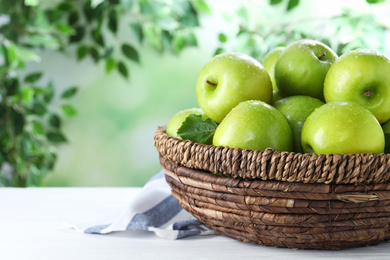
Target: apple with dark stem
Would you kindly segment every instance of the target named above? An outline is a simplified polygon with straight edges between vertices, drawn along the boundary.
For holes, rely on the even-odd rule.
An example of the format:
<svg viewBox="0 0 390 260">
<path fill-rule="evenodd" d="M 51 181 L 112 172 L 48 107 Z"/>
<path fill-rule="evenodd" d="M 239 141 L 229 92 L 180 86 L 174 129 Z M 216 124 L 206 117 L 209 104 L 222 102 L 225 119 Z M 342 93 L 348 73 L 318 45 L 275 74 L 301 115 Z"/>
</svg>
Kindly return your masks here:
<svg viewBox="0 0 390 260">
<path fill-rule="evenodd" d="M 218 123 L 236 106 L 241 102 L 248 100 L 259 100 L 270 104 L 272 100 L 272 84 L 268 74 L 260 62 L 248 55 L 233 52 L 231 53 L 224 53 L 216 56 L 208 62 L 202 69 L 198 77 L 196 84 L 196 93 L 198 104 L 208 117 Z"/>
<path fill-rule="evenodd" d="M 275 65 L 275 78 L 276 84 L 282 97 L 298 95 L 304 95 L 313 97 L 324 101 L 323 86 L 326 74 L 333 63 L 337 58 L 337 54 L 328 46 L 318 41 L 305 39 L 294 42 L 287 46 L 285 50 L 280 55 Z"/>
<path fill-rule="evenodd" d="M 377 52 L 370 50 L 365 50 L 361 49 L 347 52 L 339 57 L 329 70 L 324 83 L 324 94 L 326 102 L 339 101 L 353 101 L 363 106 L 373 113 L 380 123 L 384 123 L 390 119 L 390 60 L 385 56 Z"/>
</svg>

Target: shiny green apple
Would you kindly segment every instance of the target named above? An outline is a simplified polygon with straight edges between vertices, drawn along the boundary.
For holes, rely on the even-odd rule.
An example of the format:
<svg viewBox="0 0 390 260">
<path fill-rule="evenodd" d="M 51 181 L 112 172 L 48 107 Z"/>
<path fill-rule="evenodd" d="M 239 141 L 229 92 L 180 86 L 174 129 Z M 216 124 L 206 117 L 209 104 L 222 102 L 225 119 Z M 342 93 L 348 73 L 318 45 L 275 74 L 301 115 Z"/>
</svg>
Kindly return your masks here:
<svg viewBox="0 0 390 260">
<path fill-rule="evenodd" d="M 293 134 L 294 144 L 294 151 L 297 152 L 302 153 L 303 151 L 301 147 L 301 133 L 303 125 L 309 115 L 317 108 L 323 105 L 325 103 L 313 97 L 305 96 L 290 96 L 282 99 L 274 103 L 273 106 L 282 113 L 287 120 L 291 128 Z"/>
<path fill-rule="evenodd" d="M 273 89 L 278 89 L 275 81 L 274 72 L 275 65 L 277 60 L 282 52 L 285 48 L 286 47 L 279 46 L 270 50 L 264 57 L 262 61 L 262 64 L 268 73 L 271 79 Z"/>
<path fill-rule="evenodd" d="M 362 106 L 354 102 L 350 102 L 335 101 L 326 104 L 316 109 L 306 120 L 302 128 L 301 139 L 302 148 L 305 153 L 330 154 L 341 154 L 345 153 L 349 154 L 368 153 L 383 153 L 385 145 L 385 137 L 381 125 L 372 113 Z"/>
<path fill-rule="evenodd" d="M 264 150 L 267 148 L 272 148 L 278 151 L 292 151 L 293 145 L 292 133 L 289 125 L 287 121 L 284 117 L 278 110 L 266 103 L 261 101 L 251 101 L 244 101 L 231 110 L 231 111 L 222 121 L 217 127 L 214 135 L 213 142 L 213 146 L 227 146 L 233 148 L 238 148 L 256 150 Z"/>
<path fill-rule="evenodd" d="M 272 84 L 269 76 L 261 63 L 255 59 L 247 55 L 238 53 L 224 53 L 216 56 L 209 61 L 202 69 L 198 77 L 196 84 L 196 93 L 198 104 L 208 117 L 218 123 L 236 106 L 242 101 L 251 100 L 260 100 L 271 104 L 272 97 Z"/>
<path fill-rule="evenodd" d="M 287 46 L 285 50 L 280 55 L 275 65 L 275 80 L 281 95 L 284 97 L 296 95 L 304 95 L 313 97 L 324 101 L 323 90 L 323 85 L 326 74 L 333 63 L 337 58 L 337 54 L 328 46 L 318 41 L 305 39 L 294 42 Z"/>
<path fill-rule="evenodd" d="M 178 112 L 173 116 L 172 116 L 167 125 L 166 130 L 167 135 L 180 139 L 182 139 L 178 136 L 177 132 L 178 130 L 189 115 L 193 114 L 196 115 L 204 115 L 204 112 L 199 108 L 191 108 L 183 110 L 182 110 Z"/>
<path fill-rule="evenodd" d="M 358 103 L 366 108 L 373 113 L 380 123 L 384 123 L 390 119 L 390 60 L 380 53 L 370 50 L 361 50 L 350 51 L 340 56 L 338 60 L 331 67 L 325 79 L 324 86 L 324 94 L 326 102 L 339 101 L 352 101 Z"/>
</svg>

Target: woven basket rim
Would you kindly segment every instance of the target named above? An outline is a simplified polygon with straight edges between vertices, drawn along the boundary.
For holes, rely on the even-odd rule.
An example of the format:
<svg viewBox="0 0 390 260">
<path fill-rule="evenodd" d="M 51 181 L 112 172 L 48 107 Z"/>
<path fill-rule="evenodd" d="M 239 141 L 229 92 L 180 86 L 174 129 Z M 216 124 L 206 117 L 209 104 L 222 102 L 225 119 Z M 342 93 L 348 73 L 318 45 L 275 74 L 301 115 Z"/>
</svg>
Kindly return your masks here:
<svg viewBox="0 0 390 260">
<path fill-rule="evenodd" d="M 156 131 L 154 137 L 154 144 L 160 156 L 162 156 L 175 163 L 189 168 L 201 170 L 234 178 L 244 179 L 271 180 L 290 182 L 337 184 L 372 184 L 389 182 L 390 178 L 390 154 L 375 154 L 371 153 L 353 154 L 307 154 L 292 152 L 279 152 L 272 148 L 268 148 L 263 151 L 237 148 L 223 147 L 202 144 L 187 140 L 183 140 L 170 136 L 165 133 L 166 126 L 159 126 Z"/>
</svg>

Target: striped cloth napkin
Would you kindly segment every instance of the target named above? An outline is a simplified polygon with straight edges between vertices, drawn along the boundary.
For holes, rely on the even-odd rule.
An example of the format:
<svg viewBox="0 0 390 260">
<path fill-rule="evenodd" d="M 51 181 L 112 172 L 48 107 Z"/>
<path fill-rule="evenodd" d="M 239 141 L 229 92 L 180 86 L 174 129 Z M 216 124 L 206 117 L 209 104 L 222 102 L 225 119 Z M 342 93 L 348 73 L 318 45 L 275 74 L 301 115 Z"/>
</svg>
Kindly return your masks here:
<svg viewBox="0 0 390 260">
<path fill-rule="evenodd" d="M 171 194 L 171 190 L 165 179 L 163 170 L 149 180 L 133 200 L 129 204 L 127 208 L 110 224 L 96 225 L 92 225 L 81 228 L 76 225 L 72 225 L 72 227 L 82 232 L 90 234 L 105 234 L 120 231 L 141 230 L 152 231 L 159 237 L 170 239 L 178 239 L 194 235 L 207 235 L 215 233 L 209 229 L 182 208 L 176 199 Z"/>
</svg>

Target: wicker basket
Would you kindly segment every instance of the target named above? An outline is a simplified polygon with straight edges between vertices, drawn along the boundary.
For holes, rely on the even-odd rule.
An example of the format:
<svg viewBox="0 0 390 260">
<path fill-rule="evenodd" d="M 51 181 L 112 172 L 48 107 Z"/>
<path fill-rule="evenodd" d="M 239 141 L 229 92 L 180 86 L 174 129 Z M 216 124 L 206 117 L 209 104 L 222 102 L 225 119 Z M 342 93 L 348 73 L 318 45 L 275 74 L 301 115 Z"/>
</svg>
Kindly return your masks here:
<svg viewBox="0 0 390 260">
<path fill-rule="evenodd" d="M 257 151 L 219 147 L 180 140 L 166 135 L 164 127 L 159 127 L 155 133 L 154 144 L 160 156 L 160 161 L 166 175 L 166 179 L 172 189 L 172 193 L 183 207 L 200 221 L 219 234 L 243 241 L 278 247 L 336 250 L 352 247 L 375 245 L 390 238 L 390 155 L 382 154 L 359 154 L 325 155 L 278 152 L 272 149 Z"/>
</svg>

